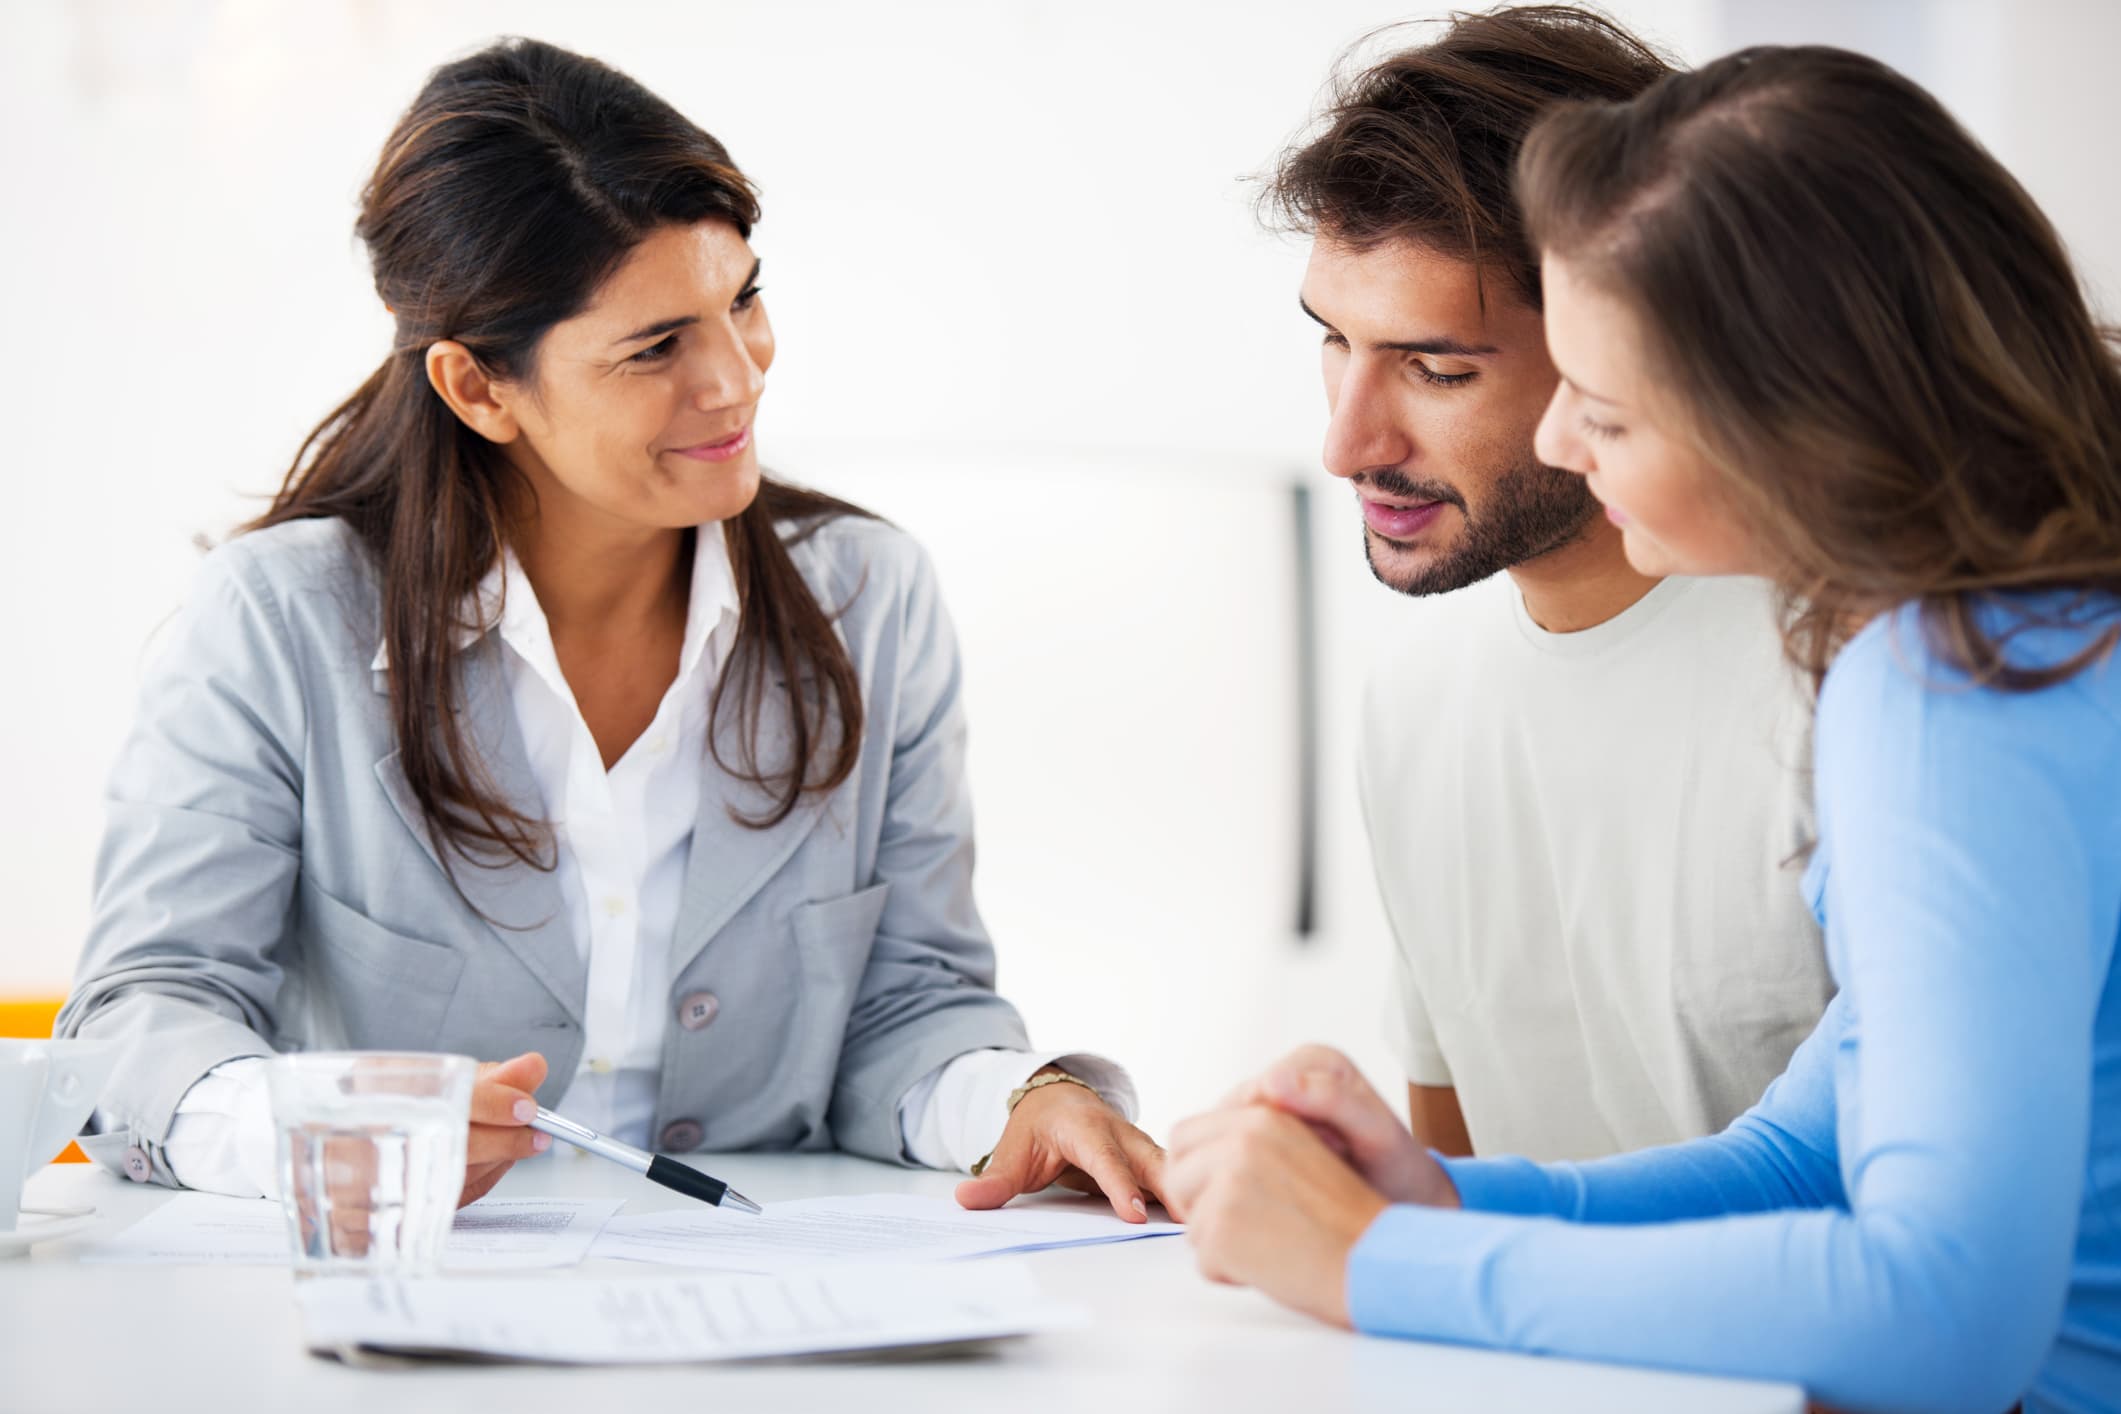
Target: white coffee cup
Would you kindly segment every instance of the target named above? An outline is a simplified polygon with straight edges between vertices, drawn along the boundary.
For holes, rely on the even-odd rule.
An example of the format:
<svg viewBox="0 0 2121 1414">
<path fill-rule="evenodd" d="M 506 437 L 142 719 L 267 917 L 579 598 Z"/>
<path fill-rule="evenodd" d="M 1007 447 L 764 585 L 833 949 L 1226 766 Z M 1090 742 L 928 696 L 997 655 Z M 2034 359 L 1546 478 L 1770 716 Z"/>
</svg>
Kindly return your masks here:
<svg viewBox="0 0 2121 1414">
<path fill-rule="evenodd" d="M 27 1176 L 55 1158 L 79 1131 L 93 1109 L 117 1061 L 122 1044 L 116 1040 L 76 1039 L 0 1039 L 0 1233 L 12 1232 L 17 1224 L 21 1188 Z"/>
</svg>

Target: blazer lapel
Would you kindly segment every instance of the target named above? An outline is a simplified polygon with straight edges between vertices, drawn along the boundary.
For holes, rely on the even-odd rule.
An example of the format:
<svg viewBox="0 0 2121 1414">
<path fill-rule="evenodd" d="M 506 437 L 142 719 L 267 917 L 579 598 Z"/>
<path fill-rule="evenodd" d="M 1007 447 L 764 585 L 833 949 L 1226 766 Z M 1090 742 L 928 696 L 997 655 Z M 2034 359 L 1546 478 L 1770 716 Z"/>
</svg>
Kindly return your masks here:
<svg viewBox="0 0 2121 1414">
<path fill-rule="evenodd" d="M 678 976 L 744 904 L 757 894 L 792 856 L 825 815 L 828 797 L 807 791 L 786 818 L 770 829 L 755 829 L 739 821 L 769 816 L 777 806 L 773 795 L 717 765 L 711 757 L 703 762 L 699 810 L 692 836 L 671 953 L 672 977 Z M 793 734 L 789 688 L 778 680 L 762 702 L 758 716 L 757 761 L 778 767 L 789 762 Z M 715 735 L 720 760 L 734 766 L 751 759 L 744 751 L 741 705 L 731 700 Z"/>
<path fill-rule="evenodd" d="M 449 864 L 459 890 L 490 931 L 535 976 L 577 1023 L 585 1022 L 586 965 L 571 932 L 562 891 L 554 871 L 532 868 L 509 855 L 496 864 L 483 851 L 473 860 L 452 849 Z M 489 635 L 464 652 L 465 699 L 461 712 L 475 750 L 500 798 L 533 819 L 544 818 L 544 806 L 527 758 L 509 698 L 497 637 Z M 439 869 L 443 864 L 441 853 L 426 827 L 416 797 L 404 773 L 400 750 L 377 761 L 375 770 L 385 792 L 404 824 Z"/>
</svg>

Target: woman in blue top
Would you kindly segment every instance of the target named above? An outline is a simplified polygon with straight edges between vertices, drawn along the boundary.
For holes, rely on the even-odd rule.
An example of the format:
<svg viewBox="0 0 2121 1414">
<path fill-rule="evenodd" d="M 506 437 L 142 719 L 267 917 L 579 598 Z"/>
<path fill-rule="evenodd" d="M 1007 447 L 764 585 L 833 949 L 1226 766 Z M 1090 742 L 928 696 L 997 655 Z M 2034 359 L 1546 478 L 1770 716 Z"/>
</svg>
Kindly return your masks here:
<svg viewBox="0 0 2121 1414">
<path fill-rule="evenodd" d="M 1562 380 L 1539 433 L 1541 459 L 1585 474 L 1645 573 L 1769 575 L 1788 595 L 1790 653 L 1820 681 L 1815 745 L 1819 835 L 1803 884 L 1824 925 L 1840 996 L 1758 1105 L 1719 1136 L 1599 1162 L 1541 1165 L 1504 1157 L 1442 1162 L 1419 1147 L 1342 1056 L 1302 1051 L 1176 1134 L 1170 1183 L 1207 1272 L 1365 1331 L 1794 1381 L 1836 1407 L 1934 1410 L 2121 1409 L 2121 781 L 2121 379 L 2053 230 L 2018 185 L 1925 92 L 1874 61 L 1829 49 L 1751 50 L 1666 81 L 1632 103 L 1564 109 L 1537 129 L 1519 161 L 1518 190 L 1542 256 L 1548 343 Z"/>
</svg>

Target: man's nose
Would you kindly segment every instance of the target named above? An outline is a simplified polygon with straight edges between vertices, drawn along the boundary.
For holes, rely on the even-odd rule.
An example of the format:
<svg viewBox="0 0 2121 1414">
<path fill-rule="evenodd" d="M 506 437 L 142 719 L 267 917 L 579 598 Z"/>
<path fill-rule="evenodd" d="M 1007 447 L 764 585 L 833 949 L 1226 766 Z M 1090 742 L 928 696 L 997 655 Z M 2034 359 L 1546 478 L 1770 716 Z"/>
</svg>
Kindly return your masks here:
<svg viewBox="0 0 2121 1414">
<path fill-rule="evenodd" d="M 1336 477 L 1351 478 L 1376 468 L 1399 467 L 1410 461 L 1415 450 L 1413 440 L 1396 416 L 1390 401 L 1358 361 L 1351 363 L 1343 379 L 1329 419 L 1323 452 L 1325 468 Z"/>
</svg>

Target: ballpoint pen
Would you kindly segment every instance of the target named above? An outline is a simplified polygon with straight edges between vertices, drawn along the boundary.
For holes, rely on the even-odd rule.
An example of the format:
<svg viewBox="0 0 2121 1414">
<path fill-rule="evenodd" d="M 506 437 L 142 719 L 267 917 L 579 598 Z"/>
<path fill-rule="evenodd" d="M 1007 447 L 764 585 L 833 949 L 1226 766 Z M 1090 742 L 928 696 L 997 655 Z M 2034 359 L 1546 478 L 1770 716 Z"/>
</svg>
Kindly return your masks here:
<svg viewBox="0 0 2121 1414">
<path fill-rule="evenodd" d="M 650 1154 L 601 1135 L 540 1106 L 529 1126 L 585 1151 L 641 1173 L 655 1183 L 719 1207 L 728 1207 L 752 1215 L 761 1214 L 760 1206 L 721 1181 L 673 1159 Z"/>
</svg>

